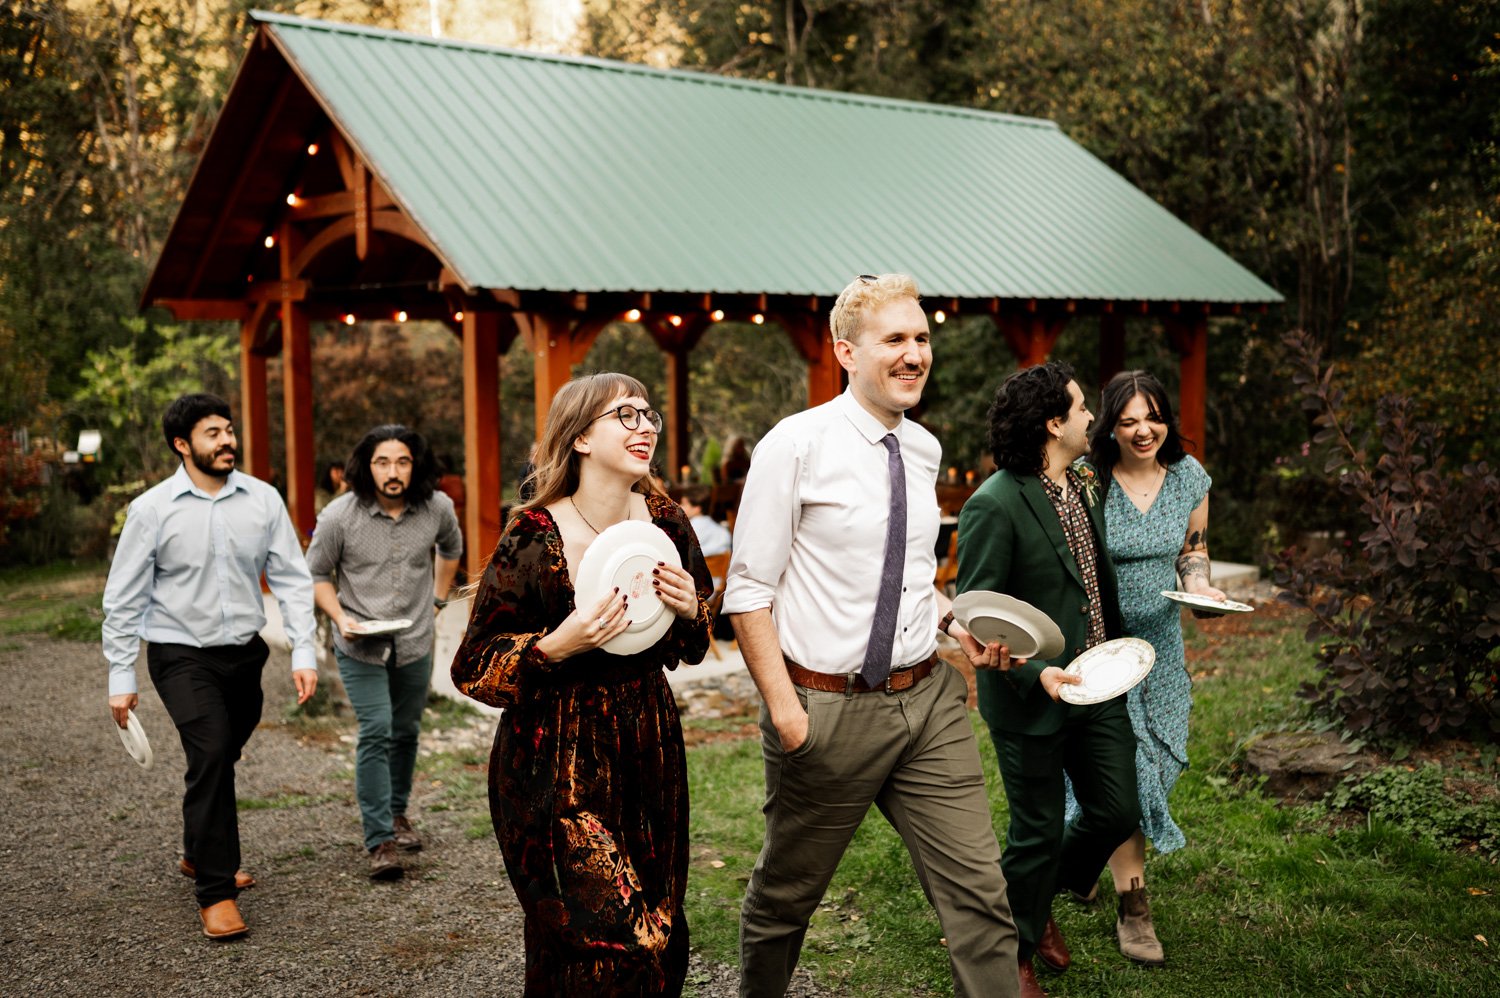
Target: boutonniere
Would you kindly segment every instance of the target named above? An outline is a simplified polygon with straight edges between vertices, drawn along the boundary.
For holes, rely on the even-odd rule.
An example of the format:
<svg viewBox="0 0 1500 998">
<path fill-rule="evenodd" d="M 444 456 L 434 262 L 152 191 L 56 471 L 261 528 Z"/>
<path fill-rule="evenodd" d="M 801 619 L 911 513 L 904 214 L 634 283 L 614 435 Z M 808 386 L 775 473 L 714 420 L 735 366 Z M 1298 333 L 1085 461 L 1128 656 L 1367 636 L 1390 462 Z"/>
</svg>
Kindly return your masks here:
<svg viewBox="0 0 1500 998">
<path fill-rule="evenodd" d="M 1098 477 L 1094 469 L 1086 463 L 1080 460 L 1071 467 L 1078 479 L 1088 507 L 1092 508 L 1096 503 L 1098 496 Z"/>
</svg>

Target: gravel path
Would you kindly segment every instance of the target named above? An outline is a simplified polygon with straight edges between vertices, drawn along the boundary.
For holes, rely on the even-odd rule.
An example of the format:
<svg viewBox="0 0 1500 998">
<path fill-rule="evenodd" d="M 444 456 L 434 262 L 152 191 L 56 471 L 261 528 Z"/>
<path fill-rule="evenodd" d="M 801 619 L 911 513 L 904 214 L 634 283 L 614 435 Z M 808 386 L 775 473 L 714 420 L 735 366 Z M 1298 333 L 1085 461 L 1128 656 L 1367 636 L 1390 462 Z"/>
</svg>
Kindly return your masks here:
<svg viewBox="0 0 1500 998">
<path fill-rule="evenodd" d="M 260 881 L 239 899 L 251 933 L 239 941 L 215 943 L 202 937 L 190 881 L 178 874 L 183 753 L 143 667 L 140 717 L 155 750 L 155 767 L 145 772 L 128 758 L 111 729 L 104 703 L 105 667 L 97 645 L 21 637 L 5 639 L 0 658 L 7 708 L 0 716 L 0 863 L 0 962 L 6 995 L 422 995 L 520 994 L 523 965 L 521 912 L 509 888 L 483 805 L 458 805 L 443 783 L 465 779 L 481 781 L 493 721 L 479 718 L 424 737 L 424 745 L 468 756 L 468 767 L 442 759 L 420 761 L 412 811 L 428 848 L 407 858 L 406 879 L 381 884 L 368 881 L 352 782 L 352 723 L 309 733 L 281 722 L 293 695 L 284 659 L 274 654 L 265 672 L 266 708 L 238 770 L 238 797 L 261 805 L 240 810 L 244 864 Z M 736 994 L 736 971 L 729 966 L 707 966 L 694 954 L 688 994 L 708 998 Z M 793 995 L 820 995 L 799 972 Z"/>
</svg>

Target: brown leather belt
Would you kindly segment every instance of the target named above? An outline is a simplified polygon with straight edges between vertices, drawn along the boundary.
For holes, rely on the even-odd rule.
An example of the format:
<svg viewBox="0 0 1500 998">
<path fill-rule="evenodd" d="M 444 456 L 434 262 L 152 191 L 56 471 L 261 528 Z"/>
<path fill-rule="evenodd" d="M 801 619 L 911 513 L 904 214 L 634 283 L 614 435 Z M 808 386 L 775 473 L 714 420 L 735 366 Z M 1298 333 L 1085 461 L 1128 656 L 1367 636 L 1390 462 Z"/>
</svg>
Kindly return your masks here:
<svg viewBox="0 0 1500 998">
<path fill-rule="evenodd" d="M 789 659 L 784 660 L 793 684 L 807 689 L 848 694 L 880 691 L 887 693 L 901 692 L 911 688 L 930 674 L 938 661 L 938 655 L 934 652 L 928 659 L 915 665 L 893 670 L 882 685 L 871 687 L 856 672 L 845 675 L 822 673 L 807 669 Z"/>
</svg>

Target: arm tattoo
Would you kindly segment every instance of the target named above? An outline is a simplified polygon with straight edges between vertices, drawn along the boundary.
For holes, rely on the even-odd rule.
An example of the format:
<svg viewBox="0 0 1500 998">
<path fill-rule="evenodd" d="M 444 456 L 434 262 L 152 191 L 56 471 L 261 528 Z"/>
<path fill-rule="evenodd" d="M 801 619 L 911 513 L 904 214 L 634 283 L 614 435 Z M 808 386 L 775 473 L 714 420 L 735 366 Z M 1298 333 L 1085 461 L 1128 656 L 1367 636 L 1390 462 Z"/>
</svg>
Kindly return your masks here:
<svg viewBox="0 0 1500 998">
<path fill-rule="evenodd" d="M 1205 529 L 1192 531 L 1187 537 L 1185 546 L 1190 552 L 1197 551 L 1207 551 L 1207 546 L 1206 527 Z"/>
<path fill-rule="evenodd" d="M 1204 582 L 1210 582 L 1210 561 L 1204 552 L 1195 551 L 1179 556 L 1175 563 L 1176 571 L 1185 584 L 1187 577 L 1194 575 L 1201 575 Z"/>
</svg>

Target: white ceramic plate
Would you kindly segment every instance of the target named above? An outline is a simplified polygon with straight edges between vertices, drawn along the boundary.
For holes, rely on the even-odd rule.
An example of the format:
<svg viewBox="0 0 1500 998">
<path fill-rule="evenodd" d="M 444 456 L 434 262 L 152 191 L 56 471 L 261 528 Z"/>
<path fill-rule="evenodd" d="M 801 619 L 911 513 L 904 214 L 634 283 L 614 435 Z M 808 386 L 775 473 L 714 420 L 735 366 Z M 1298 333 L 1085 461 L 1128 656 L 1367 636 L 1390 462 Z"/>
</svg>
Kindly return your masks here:
<svg viewBox="0 0 1500 998">
<path fill-rule="evenodd" d="M 110 722 L 117 732 L 125 748 L 132 758 L 144 769 L 149 769 L 153 766 L 154 757 L 149 741 L 139 720 L 133 710 L 128 713 L 127 728 L 119 728 L 111 717 Z"/>
<path fill-rule="evenodd" d="M 627 613 L 630 623 L 625 630 L 601 646 L 604 651 L 619 655 L 635 654 L 655 644 L 670 627 L 675 615 L 661 602 L 652 585 L 653 571 L 659 562 L 681 568 L 680 556 L 666 533 L 650 522 L 631 520 L 607 528 L 589 546 L 580 562 L 575 587 L 575 606 L 586 614 L 616 587 L 627 597 Z"/>
<path fill-rule="evenodd" d="M 1051 658 L 1064 651 L 1065 643 L 1061 630 L 1051 618 L 1034 606 L 1007 594 L 978 590 L 973 590 L 959 595 L 953 602 L 954 617 L 979 641 L 986 644 L 996 640 L 1009 648 L 1010 655 L 1017 658 Z"/>
<path fill-rule="evenodd" d="M 1190 593 L 1178 591 L 1162 591 L 1161 595 L 1169 600 L 1195 609 L 1218 614 L 1243 613 L 1254 612 L 1254 607 L 1246 604 L 1230 600 L 1220 601 Z"/>
<path fill-rule="evenodd" d="M 1153 646 L 1147 641 L 1136 638 L 1119 638 L 1102 643 L 1086 650 L 1070 663 L 1065 672 L 1083 677 L 1082 685 L 1062 685 L 1059 695 L 1066 702 L 1082 705 L 1098 703 L 1116 697 L 1132 688 L 1145 678 L 1154 664 L 1155 654 Z"/>
<path fill-rule="evenodd" d="M 372 620 L 356 622 L 349 625 L 349 632 L 361 636 L 373 636 L 403 631 L 410 628 L 414 624 L 411 619 L 403 618 L 399 619 Z"/>
</svg>

